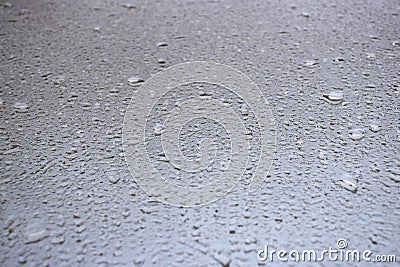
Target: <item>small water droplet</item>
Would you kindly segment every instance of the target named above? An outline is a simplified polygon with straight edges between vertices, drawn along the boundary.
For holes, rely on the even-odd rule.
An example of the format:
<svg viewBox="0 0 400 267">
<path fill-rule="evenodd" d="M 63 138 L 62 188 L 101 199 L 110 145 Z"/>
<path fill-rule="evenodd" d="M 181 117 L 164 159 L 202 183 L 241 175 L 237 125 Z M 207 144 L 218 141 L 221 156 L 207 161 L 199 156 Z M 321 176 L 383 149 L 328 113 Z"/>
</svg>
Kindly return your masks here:
<svg viewBox="0 0 400 267">
<path fill-rule="evenodd" d="M 160 42 L 155 45 L 158 47 L 165 47 L 169 45 L 165 42 Z"/>
<path fill-rule="evenodd" d="M 337 63 L 341 62 L 345 62 L 346 61 L 345 58 L 341 57 L 334 57 L 332 60 L 332 62 Z"/>
<path fill-rule="evenodd" d="M 137 8 L 136 7 L 136 6 L 132 4 L 126 3 L 122 4 L 121 5 L 121 6 L 129 10 Z"/>
<path fill-rule="evenodd" d="M 54 79 L 54 84 L 59 85 L 64 82 L 66 77 L 62 75 L 58 75 L 60 76 L 56 76 Z"/>
<path fill-rule="evenodd" d="M 154 134 L 157 135 L 161 135 L 163 133 L 163 129 L 164 129 L 162 124 L 157 124 L 156 126 L 155 124 L 154 130 Z"/>
<path fill-rule="evenodd" d="M 23 113 L 28 111 L 29 105 L 28 107 L 27 103 L 21 102 L 16 102 L 13 107 L 17 112 Z"/>
<path fill-rule="evenodd" d="M 136 85 L 140 83 L 144 82 L 144 80 L 138 77 L 134 76 L 133 76 L 128 79 L 128 83 L 131 85 Z"/>
<path fill-rule="evenodd" d="M 56 236 L 52 238 L 50 242 L 52 243 L 50 244 L 56 245 L 60 245 L 64 243 L 65 242 L 65 238 L 62 236 Z"/>
<path fill-rule="evenodd" d="M 357 192 L 358 187 L 358 183 L 356 179 L 351 175 L 347 173 L 345 173 L 341 178 L 341 179 L 339 183 L 343 188 L 349 191 L 354 193 Z"/>
<path fill-rule="evenodd" d="M 362 129 L 355 129 L 350 132 L 350 137 L 351 139 L 356 141 L 357 140 L 362 140 L 360 139 L 364 138 L 364 134 Z"/>
<path fill-rule="evenodd" d="M 336 91 L 329 93 L 327 96 L 329 100 L 336 101 L 342 101 L 344 99 L 343 92 L 341 91 Z"/>
<path fill-rule="evenodd" d="M 45 78 L 53 74 L 52 73 L 52 72 L 49 71 L 44 73 L 40 76 L 44 78 Z"/>
<path fill-rule="evenodd" d="M 380 125 L 376 123 L 372 123 L 369 125 L 369 129 L 373 132 L 375 132 L 375 133 L 380 131 L 381 129 Z"/>
<path fill-rule="evenodd" d="M 368 59 L 375 59 L 376 57 L 375 53 L 366 53 L 367 60 Z"/>
<path fill-rule="evenodd" d="M 0 5 L 4 8 L 11 8 L 12 6 L 12 4 L 10 3 L 3 3 L 1 4 Z"/>
<path fill-rule="evenodd" d="M 305 60 L 304 63 L 305 66 L 310 67 L 317 65 L 318 65 L 318 62 L 315 60 Z"/>
<path fill-rule="evenodd" d="M 214 258 L 217 261 L 222 265 L 220 266 L 227 267 L 230 265 L 231 260 L 229 256 L 224 253 L 219 253 L 215 255 Z"/>
<path fill-rule="evenodd" d="M 120 179 L 121 178 L 117 175 L 109 175 L 108 178 L 109 181 L 114 184 L 118 182 Z"/>
</svg>

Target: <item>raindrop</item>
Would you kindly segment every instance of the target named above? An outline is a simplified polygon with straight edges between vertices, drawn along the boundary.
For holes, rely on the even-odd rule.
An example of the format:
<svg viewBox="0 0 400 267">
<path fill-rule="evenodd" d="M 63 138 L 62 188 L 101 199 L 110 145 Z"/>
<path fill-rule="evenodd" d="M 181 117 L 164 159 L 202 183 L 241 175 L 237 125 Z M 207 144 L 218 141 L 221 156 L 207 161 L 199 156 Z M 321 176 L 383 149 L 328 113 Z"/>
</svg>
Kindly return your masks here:
<svg viewBox="0 0 400 267">
<path fill-rule="evenodd" d="M 121 178 L 117 175 L 109 175 L 108 178 L 109 181 L 114 184 L 118 182 L 120 179 Z"/>
<path fill-rule="evenodd" d="M 367 59 L 375 59 L 376 57 L 375 53 L 366 53 Z"/>
<path fill-rule="evenodd" d="M 358 187 L 358 183 L 356 179 L 354 177 L 347 173 L 344 173 L 339 183 L 343 188 L 349 191 L 354 193 L 357 192 Z"/>
<path fill-rule="evenodd" d="M 136 85 L 140 83 L 144 82 L 144 80 L 138 77 L 134 76 L 133 76 L 128 79 L 128 83 L 131 85 Z"/>
<path fill-rule="evenodd" d="M 375 132 L 375 133 L 380 131 L 381 129 L 380 125 L 376 123 L 372 123 L 369 125 L 369 129 L 373 132 Z"/>
<path fill-rule="evenodd" d="M 82 102 L 81 105 L 83 110 L 90 110 L 91 103 L 89 102 Z"/>
<path fill-rule="evenodd" d="M 39 223 L 34 223 L 28 226 L 27 229 L 26 238 L 25 243 L 28 244 L 35 243 L 40 241 L 44 239 L 49 236 L 49 234 L 46 228 L 42 223 L 38 222 Z"/>
<path fill-rule="evenodd" d="M 362 140 L 360 139 L 364 138 L 364 134 L 362 129 L 355 129 L 350 132 L 350 137 L 351 139 L 356 141 L 357 140 Z"/>
<path fill-rule="evenodd" d="M 3 3 L 1 4 L 0 5 L 4 8 L 8 8 L 12 7 L 12 4 L 10 3 Z"/>
<path fill-rule="evenodd" d="M 18 259 L 18 263 L 23 264 L 24 264 L 28 261 L 27 260 L 25 256 L 19 256 Z"/>
<path fill-rule="evenodd" d="M 310 67 L 317 65 L 318 65 L 318 62 L 315 60 L 305 60 L 304 63 L 305 66 Z"/>
<path fill-rule="evenodd" d="M 342 101 L 344 99 L 343 92 L 341 91 L 336 91 L 332 92 L 325 96 L 330 100 L 335 101 Z"/>
<path fill-rule="evenodd" d="M 54 78 L 54 84 L 59 85 L 64 82 L 66 77 L 62 75 L 60 75 Z"/>
<path fill-rule="evenodd" d="M 127 3 L 123 4 L 121 4 L 121 6 L 129 10 L 137 8 L 135 7 L 137 6 Z"/>
<path fill-rule="evenodd" d="M 27 112 L 27 111 L 29 107 L 27 104 L 28 103 L 20 102 L 16 102 L 13 107 L 15 107 L 13 108 L 17 110 L 15 111 L 22 113 Z"/>
<path fill-rule="evenodd" d="M 342 91 L 334 91 L 328 94 L 323 95 L 325 101 L 326 101 L 332 104 L 337 104 L 342 103 L 343 99 L 344 101 L 344 96 Z"/>
<path fill-rule="evenodd" d="M 231 260 L 228 255 L 227 255 L 223 253 L 219 253 L 215 255 L 214 258 L 217 261 L 222 265 L 220 266 L 227 267 L 230 265 Z"/>
<path fill-rule="evenodd" d="M 158 47 L 165 47 L 169 45 L 165 42 L 160 42 L 155 45 Z"/>
<path fill-rule="evenodd" d="M 340 62 L 344 62 L 346 60 L 342 57 L 334 57 L 332 60 L 332 62 L 336 63 Z"/>
<path fill-rule="evenodd" d="M 44 73 L 40 76 L 44 78 L 45 78 L 53 74 L 52 73 L 52 72 L 49 71 Z"/>
<path fill-rule="evenodd" d="M 64 243 L 65 242 L 65 238 L 62 236 L 56 236 L 52 238 L 50 242 L 51 242 L 51 244 L 55 245 L 59 245 Z"/>
<path fill-rule="evenodd" d="M 154 134 L 157 135 L 161 135 L 163 132 L 164 128 L 162 124 L 157 124 L 156 126 L 155 124 L 154 130 Z"/>
</svg>

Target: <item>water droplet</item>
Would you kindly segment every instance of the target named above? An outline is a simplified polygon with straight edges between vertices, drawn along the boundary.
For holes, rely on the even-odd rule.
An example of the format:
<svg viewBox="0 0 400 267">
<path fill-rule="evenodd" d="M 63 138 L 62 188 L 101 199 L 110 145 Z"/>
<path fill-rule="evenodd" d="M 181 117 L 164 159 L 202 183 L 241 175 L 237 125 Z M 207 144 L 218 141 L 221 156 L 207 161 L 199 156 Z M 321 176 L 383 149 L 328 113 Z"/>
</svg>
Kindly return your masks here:
<svg viewBox="0 0 400 267">
<path fill-rule="evenodd" d="M 315 60 L 305 60 L 304 63 L 305 66 L 310 67 L 317 65 L 318 65 L 318 62 Z"/>
<path fill-rule="evenodd" d="M 332 60 L 332 62 L 337 63 L 347 61 L 342 57 L 334 57 Z"/>
<path fill-rule="evenodd" d="M 118 182 L 120 179 L 121 178 L 117 175 L 109 175 L 108 178 L 109 181 L 114 184 Z"/>
<path fill-rule="evenodd" d="M 351 175 L 347 173 L 344 173 L 339 183 L 343 188 L 349 191 L 354 193 L 357 192 L 358 187 L 358 183 L 356 179 Z"/>
<path fill-rule="evenodd" d="M 165 47 L 169 45 L 165 42 L 160 42 L 155 45 L 158 47 Z"/>
<path fill-rule="evenodd" d="M 21 102 L 16 102 L 13 107 L 15 109 L 16 109 L 17 112 L 23 113 L 28 111 L 29 105 L 28 107 L 27 103 Z"/>
<path fill-rule="evenodd" d="M 388 178 L 395 182 L 396 183 L 400 183 L 400 170 L 398 169 L 389 169 L 385 171 L 389 172 L 388 173 Z"/>
<path fill-rule="evenodd" d="M 343 92 L 341 91 L 336 91 L 332 92 L 325 96 L 330 100 L 333 101 L 342 101 L 344 99 Z"/>
<path fill-rule="evenodd" d="M 328 94 L 323 95 L 323 100 L 325 100 L 325 101 L 335 105 L 338 104 L 342 103 L 344 99 L 344 96 L 342 91 L 334 91 Z"/>
<path fill-rule="evenodd" d="M 375 53 L 366 53 L 367 59 L 375 59 L 376 57 Z"/>
<path fill-rule="evenodd" d="M 144 80 L 138 77 L 134 76 L 133 76 L 128 79 L 128 83 L 131 85 L 136 85 L 140 83 L 144 82 Z"/>
<path fill-rule="evenodd" d="M 44 239 L 49 236 L 49 234 L 44 224 L 40 222 L 39 222 L 31 224 L 27 227 L 26 238 L 25 243 L 28 244 L 35 243 L 40 241 Z"/>
<path fill-rule="evenodd" d="M 215 255 L 214 258 L 217 261 L 222 265 L 220 266 L 227 267 L 230 265 L 231 260 L 229 256 L 224 253 L 219 253 Z"/>
<path fill-rule="evenodd" d="M 49 71 L 44 73 L 40 76 L 44 78 L 45 78 L 53 74 L 52 73 L 52 72 Z"/>
<path fill-rule="evenodd" d="M 137 6 L 127 3 L 123 3 L 125 4 L 121 4 L 121 6 L 129 10 L 137 8 L 135 7 Z"/>
<path fill-rule="evenodd" d="M 90 110 L 91 104 L 90 102 L 82 102 L 81 105 L 82 109 L 85 110 Z"/>
<path fill-rule="evenodd" d="M 375 132 L 375 133 L 380 131 L 381 129 L 380 125 L 376 123 L 372 123 L 369 125 L 369 129 L 373 132 Z"/>
<path fill-rule="evenodd" d="M 364 134 L 362 129 L 353 129 L 355 130 L 351 130 L 350 135 L 350 137 L 351 139 L 356 141 L 357 140 L 362 140 L 360 139 L 364 138 Z"/>
<path fill-rule="evenodd" d="M 86 230 L 86 226 L 84 225 L 80 226 L 76 228 L 76 233 L 80 234 L 81 233 L 85 231 Z"/>
<path fill-rule="evenodd" d="M 157 135 L 161 135 L 163 132 L 164 128 L 162 124 L 156 124 L 154 128 L 154 134 Z"/>
<path fill-rule="evenodd" d="M 26 256 L 19 256 L 18 259 L 18 263 L 23 264 L 24 264 L 28 261 L 27 260 Z"/>
<path fill-rule="evenodd" d="M 11 8 L 12 6 L 12 4 L 10 3 L 2 3 L 1 5 L 0 3 L 1 7 L 6 8 Z"/>
<path fill-rule="evenodd" d="M 58 75 L 60 76 L 56 76 L 54 79 L 54 84 L 59 85 L 64 82 L 66 77 L 62 75 Z"/>
<path fill-rule="evenodd" d="M 62 236 L 56 236 L 52 238 L 50 242 L 51 242 L 51 244 L 55 245 L 59 245 L 64 243 L 65 242 L 65 238 Z"/>
</svg>

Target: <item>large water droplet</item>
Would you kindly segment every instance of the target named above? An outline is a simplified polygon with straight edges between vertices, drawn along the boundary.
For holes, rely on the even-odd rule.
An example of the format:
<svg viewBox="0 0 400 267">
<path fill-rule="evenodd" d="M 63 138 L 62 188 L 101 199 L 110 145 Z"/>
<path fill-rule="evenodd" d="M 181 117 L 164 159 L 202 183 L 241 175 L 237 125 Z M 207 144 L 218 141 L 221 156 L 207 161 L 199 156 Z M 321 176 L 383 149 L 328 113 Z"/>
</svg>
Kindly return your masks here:
<svg viewBox="0 0 400 267">
<path fill-rule="evenodd" d="M 342 103 L 344 99 L 344 96 L 342 91 L 334 91 L 328 94 L 323 95 L 325 101 L 327 101 L 327 102 L 335 105 L 338 104 Z"/>
<path fill-rule="evenodd" d="M 26 244 L 35 243 L 40 241 L 44 239 L 49 236 L 49 234 L 44 224 L 40 222 L 37 222 L 32 224 L 27 227 L 26 238 L 25 242 Z"/>
</svg>

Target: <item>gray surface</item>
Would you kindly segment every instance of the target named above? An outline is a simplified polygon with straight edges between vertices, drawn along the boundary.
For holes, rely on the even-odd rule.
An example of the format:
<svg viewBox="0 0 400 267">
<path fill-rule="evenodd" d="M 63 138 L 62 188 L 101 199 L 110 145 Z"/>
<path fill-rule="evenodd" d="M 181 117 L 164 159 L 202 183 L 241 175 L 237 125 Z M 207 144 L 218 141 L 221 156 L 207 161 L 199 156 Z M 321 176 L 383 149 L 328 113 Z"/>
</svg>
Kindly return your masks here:
<svg viewBox="0 0 400 267">
<path fill-rule="evenodd" d="M 345 2 L 334 4 L 330 1 L 281 2 L 277 1 L 136 1 L 131 6 L 112 1 L 13 1 L 10 6 L 0 4 L 0 90 L 1 136 L 0 218 L 1 225 L 0 266 L 135 266 L 242 266 L 257 266 L 256 251 L 267 245 L 276 249 L 325 249 L 335 246 L 337 238 L 346 238 L 351 249 L 370 249 L 376 254 L 396 254 L 400 258 L 400 219 L 399 94 L 400 6 L 397 1 Z M 133 75 L 146 79 L 165 67 L 194 60 L 209 60 L 235 67 L 250 77 L 266 95 L 275 117 L 278 137 L 276 158 L 266 181 L 256 193 L 250 194 L 241 183 L 227 196 L 212 204 L 195 208 L 176 208 L 152 200 L 133 181 L 125 163 L 121 143 L 123 116 L 135 88 L 128 85 L 127 79 Z M 344 100 L 332 103 L 323 96 L 338 90 L 343 92 Z M 316 265 L 345 265 L 340 263 L 325 262 Z M 396 266 L 388 263 L 374 266 Z M 353 184 L 345 183 L 340 179 L 350 180 Z M 168 46 L 156 46 L 163 41 Z"/>
</svg>

